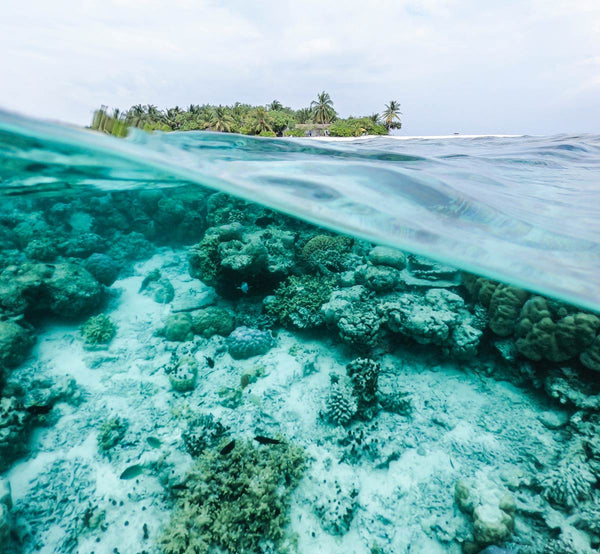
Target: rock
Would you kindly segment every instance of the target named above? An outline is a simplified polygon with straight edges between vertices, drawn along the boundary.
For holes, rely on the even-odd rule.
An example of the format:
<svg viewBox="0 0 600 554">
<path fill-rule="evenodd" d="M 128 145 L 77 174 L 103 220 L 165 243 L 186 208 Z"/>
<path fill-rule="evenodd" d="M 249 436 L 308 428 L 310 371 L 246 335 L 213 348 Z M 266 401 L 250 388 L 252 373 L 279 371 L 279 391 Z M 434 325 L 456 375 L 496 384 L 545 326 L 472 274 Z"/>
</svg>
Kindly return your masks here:
<svg viewBox="0 0 600 554">
<path fill-rule="evenodd" d="M 386 292 L 390 292 L 396 289 L 401 281 L 401 276 L 400 271 L 392 267 L 386 266 L 382 266 L 368 265 L 363 273 L 362 272 L 361 278 L 368 289 L 381 293 Z"/>
<path fill-rule="evenodd" d="M 8 368 L 17 366 L 24 360 L 34 342 L 34 338 L 31 333 L 13 321 L 8 320 L 6 321 L 0 321 L 0 371 L 3 367 Z"/>
<path fill-rule="evenodd" d="M 509 538 L 512 532 L 514 525 L 514 518 L 499 507 L 487 504 L 476 507 L 473 514 L 474 520 L 474 539 L 482 545 L 503 542 Z"/>
<path fill-rule="evenodd" d="M 567 412 L 546 411 L 542 413 L 537 416 L 538 420 L 546 427 L 553 430 L 558 429 L 566 425 L 569 420 L 569 416 Z"/>
<path fill-rule="evenodd" d="M 119 273 L 119 264 L 112 258 L 106 254 L 98 253 L 94 253 L 84 261 L 85 268 L 102 284 L 106 286 L 111 286 L 117 278 Z"/>
<path fill-rule="evenodd" d="M 8 509 L 12 509 L 12 503 L 10 482 L 6 479 L 0 477 L 0 504 L 5 505 Z"/>
<path fill-rule="evenodd" d="M 369 252 L 368 258 L 371 263 L 376 266 L 389 266 L 401 270 L 405 268 L 407 263 L 406 255 L 401 251 L 394 248 L 383 246 L 377 246 Z"/>
<path fill-rule="evenodd" d="M 104 299 L 104 291 L 100 284 L 84 267 L 69 263 L 56 264 L 53 275 L 44 283 L 49 296 L 49 308 L 54 314 L 67 319 L 74 319 L 90 313 L 97 309 Z"/>
</svg>

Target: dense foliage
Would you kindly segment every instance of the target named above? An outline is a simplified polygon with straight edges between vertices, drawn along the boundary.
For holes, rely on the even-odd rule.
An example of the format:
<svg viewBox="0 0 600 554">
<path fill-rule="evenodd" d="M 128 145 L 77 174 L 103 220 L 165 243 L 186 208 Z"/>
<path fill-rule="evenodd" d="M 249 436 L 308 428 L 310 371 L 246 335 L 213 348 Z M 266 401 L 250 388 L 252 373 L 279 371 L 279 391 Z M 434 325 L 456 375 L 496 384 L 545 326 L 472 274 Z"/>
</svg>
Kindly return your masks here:
<svg viewBox="0 0 600 554">
<path fill-rule="evenodd" d="M 324 126 L 320 131 L 333 136 L 359 136 L 369 134 L 388 134 L 390 130 L 401 126 L 399 118 L 398 103 L 393 101 L 386 105 L 386 110 L 381 114 L 357 118 L 339 119 L 329 94 L 323 90 L 309 106 L 297 110 L 283 106 L 277 99 L 265 106 L 254 106 L 237 102 L 231 106 L 199 105 L 192 104 L 186 110 L 177 106 L 163 111 L 152 105 L 135 105 L 125 111 L 115 109 L 110 111 L 103 105 L 95 114 L 90 128 L 121 137 L 126 135 L 128 128 L 134 127 L 147 131 L 182 131 L 205 130 L 263 136 L 305 136 L 311 125 Z"/>
</svg>

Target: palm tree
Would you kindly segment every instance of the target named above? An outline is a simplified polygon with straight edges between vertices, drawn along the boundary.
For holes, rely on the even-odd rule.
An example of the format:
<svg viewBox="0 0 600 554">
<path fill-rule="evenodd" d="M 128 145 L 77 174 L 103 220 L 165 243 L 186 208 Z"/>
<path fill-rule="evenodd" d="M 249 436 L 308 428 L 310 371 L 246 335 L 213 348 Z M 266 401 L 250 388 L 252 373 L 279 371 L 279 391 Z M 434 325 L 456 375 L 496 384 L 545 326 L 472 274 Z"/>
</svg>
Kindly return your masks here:
<svg viewBox="0 0 600 554">
<path fill-rule="evenodd" d="M 273 100 L 268 106 L 268 109 L 271 111 L 277 111 L 283 109 L 283 105 L 277 100 Z"/>
<path fill-rule="evenodd" d="M 315 122 L 322 124 L 331 122 L 336 118 L 336 113 L 333 107 L 333 103 L 329 94 L 324 91 L 317 95 L 317 101 L 312 101 L 310 107 L 312 111 L 312 115 Z"/>
<path fill-rule="evenodd" d="M 383 122 L 389 133 L 390 129 L 401 129 L 401 124 L 400 117 L 401 113 L 399 110 L 400 104 L 396 101 L 392 100 L 387 104 L 385 105 L 385 109 L 382 114 Z"/>
<path fill-rule="evenodd" d="M 295 115 L 298 121 L 298 123 L 302 124 L 309 123 L 311 119 L 312 114 L 312 110 L 309 108 L 301 108 L 295 112 Z"/>
<path fill-rule="evenodd" d="M 209 122 L 209 127 L 215 131 L 224 132 L 231 132 L 231 127 L 234 122 L 231 116 L 227 113 L 225 108 L 223 106 L 219 106 L 214 109 L 212 115 Z"/>
<path fill-rule="evenodd" d="M 271 118 L 267 111 L 264 107 L 258 107 L 251 116 L 250 127 L 255 134 L 259 134 L 264 131 L 272 131 L 271 122 Z"/>
<path fill-rule="evenodd" d="M 378 124 L 380 120 L 380 116 L 378 113 L 374 113 L 367 117 L 375 124 Z"/>
</svg>

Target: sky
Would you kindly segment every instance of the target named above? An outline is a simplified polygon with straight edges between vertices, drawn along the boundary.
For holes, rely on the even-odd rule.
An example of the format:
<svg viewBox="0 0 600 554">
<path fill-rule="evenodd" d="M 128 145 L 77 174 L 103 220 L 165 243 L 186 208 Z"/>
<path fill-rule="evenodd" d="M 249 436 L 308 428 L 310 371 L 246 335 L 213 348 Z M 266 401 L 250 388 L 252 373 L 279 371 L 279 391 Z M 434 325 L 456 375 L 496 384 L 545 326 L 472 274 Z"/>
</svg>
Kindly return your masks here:
<svg viewBox="0 0 600 554">
<path fill-rule="evenodd" d="M 399 133 L 409 135 L 492 133 L 523 134 L 600 133 L 600 0 L 251 0 L 3 0 L 0 17 L 0 107 L 35 117 L 85 125 L 90 123 L 93 110 L 101 105 L 125 109 L 134 104 L 153 104 L 161 108 L 207 103 L 230 104 L 236 101 L 264 105 L 276 99 L 293 108 L 307 107 L 320 91 L 328 91 L 341 117 L 380 113 L 391 99 L 401 103 L 403 128 Z"/>
</svg>

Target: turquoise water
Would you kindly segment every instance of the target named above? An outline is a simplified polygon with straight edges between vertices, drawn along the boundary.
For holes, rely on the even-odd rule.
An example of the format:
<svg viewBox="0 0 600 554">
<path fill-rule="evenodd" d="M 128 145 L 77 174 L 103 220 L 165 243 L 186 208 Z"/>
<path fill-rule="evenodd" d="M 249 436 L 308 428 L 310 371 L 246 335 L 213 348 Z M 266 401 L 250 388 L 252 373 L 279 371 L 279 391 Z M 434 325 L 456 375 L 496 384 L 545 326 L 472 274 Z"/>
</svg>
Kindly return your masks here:
<svg viewBox="0 0 600 554">
<path fill-rule="evenodd" d="M 598 554 L 600 546 L 600 296 L 598 285 L 599 136 L 318 140 L 266 139 L 215 133 L 132 134 L 124 140 L 2 113 L 0 117 L 0 553 L 157 554 Z"/>
<path fill-rule="evenodd" d="M 600 187 L 600 136 L 426 139 L 400 140 L 381 138 L 332 143 L 301 140 L 260 139 L 236 135 L 195 132 L 160 134 L 134 133 L 125 141 L 75 129 L 25 119 L 0 113 L 3 194 L 15 194 L 36 189 L 89 186 L 112 190 L 149 186 L 171 186 L 180 179 L 229 192 L 323 226 L 432 257 L 446 263 L 594 309 L 600 309 L 600 292 L 596 284 L 600 268 Z"/>
</svg>

